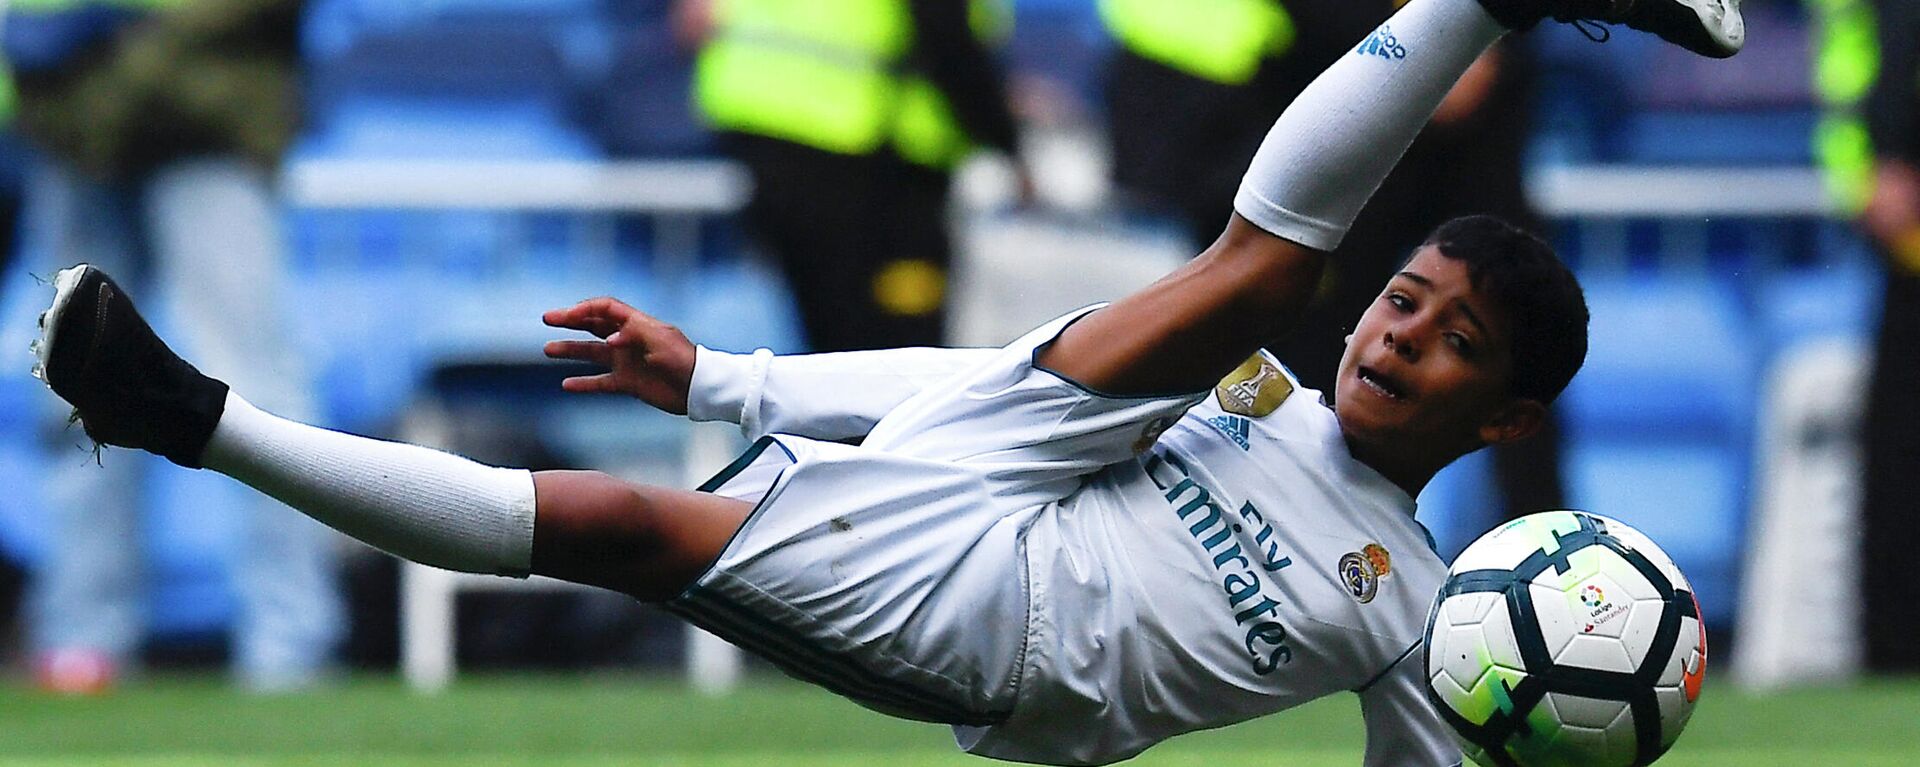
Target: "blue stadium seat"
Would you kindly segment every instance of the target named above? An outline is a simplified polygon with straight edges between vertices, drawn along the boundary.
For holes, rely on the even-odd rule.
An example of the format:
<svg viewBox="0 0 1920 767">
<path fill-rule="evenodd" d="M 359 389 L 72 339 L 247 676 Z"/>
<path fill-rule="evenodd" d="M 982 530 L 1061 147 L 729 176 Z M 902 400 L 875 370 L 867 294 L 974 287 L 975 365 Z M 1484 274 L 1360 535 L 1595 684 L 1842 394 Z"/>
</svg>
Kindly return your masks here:
<svg viewBox="0 0 1920 767">
<path fill-rule="evenodd" d="M 45 507 L 41 489 L 45 483 L 44 453 L 33 430 L 10 430 L 0 434 L 0 482 L 10 489 L 8 502 L 0 505 L 0 557 L 29 568 L 40 560 L 47 538 Z"/>
<path fill-rule="evenodd" d="M 1649 164 L 1750 165 L 1803 165 L 1811 163 L 1811 133 L 1818 114 L 1811 107 L 1756 111 L 1643 111 L 1628 115 L 1617 125 L 1620 161 Z"/>
<path fill-rule="evenodd" d="M 563 61 L 552 35 L 542 28 L 506 21 L 480 23 L 437 22 L 361 36 L 352 47 L 314 65 L 315 89 L 323 95 L 337 88 L 394 94 L 451 95 L 485 98 L 501 94 L 557 96 L 565 91 L 539 93 L 540 88 L 565 83 Z"/>
<path fill-rule="evenodd" d="M 304 28 L 308 72 L 309 139 L 302 151 L 371 156 L 524 156 L 591 157 L 599 153 L 575 121 L 583 96 L 603 84 L 612 35 L 597 0 L 451 0 L 401 4 L 348 0 L 318 3 L 310 12 Z"/>
<path fill-rule="evenodd" d="M 1870 254 L 1860 253 L 1854 257 L 1830 260 L 1808 267 L 1777 271 L 1765 276 L 1758 286 L 1755 301 L 1761 337 L 1765 339 L 1770 350 L 1780 350 L 1810 339 L 1835 336 L 1866 339 L 1874 333 L 1882 288 L 1882 273 L 1868 260 Z"/>
<path fill-rule="evenodd" d="M 1626 84 L 1638 77 L 1639 63 L 1660 45 L 1659 41 L 1643 35 L 1617 35 L 1605 45 L 1594 45 L 1570 25 L 1544 24 L 1518 39 L 1532 59 L 1538 76 L 1533 114 L 1536 122 L 1535 152 L 1546 159 L 1572 163 L 1612 159 L 1617 153 L 1614 136 L 1618 120 L 1630 111 L 1625 94 Z"/>
<path fill-rule="evenodd" d="M 314 0 L 305 9 L 302 28 L 302 51 L 309 60 L 324 61 L 353 48 L 363 37 L 424 26 L 446 19 L 515 19 L 541 26 L 564 26 L 575 21 L 599 19 L 606 0 L 428 0 L 412 2 L 392 2 L 388 0 Z"/>
<path fill-rule="evenodd" d="M 623 30 L 602 80 L 590 89 L 588 122 L 608 153 L 618 156 L 682 156 L 708 154 L 715 148 L 710 133 L 694 112 L 691 93 L 692 57 L 673 41 L 664 18 L 623 23 Z"/>
<path fill-rule="evenodd" d="M 1631 276 L 1588 277 L 1585 288 L 1592 312 L 1591 349 L 1586 366 L 1559 402 L 1568 437 L 1566 456 L 1569 491 L 1575 506 L 1630 523 L 1647 533 L 1673 557 L 1697 589 L 1709 621 L 1724 625 L 1732 616 L 1745 511 L 1758 344 L 1745 307 L 1731 287 L 1707 277 L 1667 274 L 1656 279 Z"/>
<path fill-rule="evenodd" d="M 1790 9 L 1777 5 L 1753 5 L 1744 10 L 1750 34 L 1737 66 L 1696 56 L 1674 46 L 1657 45 L 1633 63 L 1625 88 L 1628 103 L 1615 127 L 1617 160 L 1650 164 L 1791 165 L 1811 163 L 1811 131 L 1819 110 L 1806 69 L 1809 58 L 1807 25 Z"/>
<path fill-rule="evenodd" d="M 1467 456 L 1440 472 L 1419 495 L 1416 518 L 1432 534 L 1437 552 L 1448 562 L 1480 535 L 1491 529 L 1501 520 L 1501 501 L 1494 492 L 1490 456 L 1483 450 Z"/>
<path fill-rule="evenodd" d="M 204 638 L 223 637 L 235 614 L 231 565 L 243 541 L 243 516 L 250 510 L 241 504 L 253 500 L 253 492 L 222 476 L 208 472 L 182 472 L 162 460 L 150 459 L 146 538 L 149 593 L 149 633 L 158 638 Z"/>
<path fill-rule="evenodd" d="M 330 427 L 371 434 L 384 433 L 393 418 L 411 397 L 421 375 L 416 348 L 421 318 L 433 316 L 440 291 L 430 271 L 397 269 L 368 272 L 345 270 L 308 273 L 295 282 L 288 302 L 298 307 L 294 331 L 306 344 L 323 420 Z"/>
<path fill-rule="evenodd" d="M 0 503 L 0 555 L 29 566 L 37 562 L 45 544 L 46 518 L 40 492 L 45 483 L 44 456 L 41 428 L 49 411 L 58 407 L 40 382 L 28 374 L 33 361 L 27 347 L 37 333 L 35 320 L 51 295 L 51 290 L 18 267 L 0 276 L 0 487 L 10 488 L 7 503 Z M 44 263 L 44 256 L 37 253 L 20 253 L 20 263 Z"/>
<path fill-rule="evenodd" d="M 1809 28 L 1796 3 L 1751 4 L 1744 9 L 1749 31 L 1748 43 L 1736 64 L 1702 58 L 1643 34 L 1615 34 L 1604 46 L 1591 43 L 1572 26 L 1548 24 L 1521 38 L 1539 63 L 1536 154 L 1546 159 L 1567 162 L 1609 161 L 1715 164 L 1807 162 L 1807 128 L 1817 107 L 1807 73 Z"/>
<path fill-rule="evenodd" d="M 691 288 L 694 299 L 681 324 L 692 339 L 711 348 L 740 352 L 765 347 L 780 353 L 800 353 L 806 350 L 794 302 L 783 280 L 772 270 L 745 259 L 703 267 Z"/>
</svg>

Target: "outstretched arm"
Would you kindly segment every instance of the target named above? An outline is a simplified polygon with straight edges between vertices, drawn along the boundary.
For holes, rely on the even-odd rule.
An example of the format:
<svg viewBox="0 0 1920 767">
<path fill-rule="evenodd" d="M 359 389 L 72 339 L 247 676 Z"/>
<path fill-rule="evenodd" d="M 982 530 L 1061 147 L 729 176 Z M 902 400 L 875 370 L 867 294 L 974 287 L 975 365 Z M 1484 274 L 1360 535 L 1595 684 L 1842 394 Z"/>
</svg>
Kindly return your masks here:
<svg viewBox="0 0 1920 767">
<path fill-rule="evenodd" d="M 699 347 L 688 399 L 688 415 L 695 421 L 722 421 L 739 424 L 749 439 L 772 433 L 785 433 L 827 440 L 849 440 L 864 437 L 883 416 L 925 388 L 994 357 L 996 349 L 909 348 L 783 356 L 762 349 L 750 355 L 726 353 Z"/>
<path fill-rule="evenodd" d="M 1474 0 L 1414 0 L 1315 80 L 1276 122 L 1245 175 L 1224 235 L 1196 260 L 1153 285 L 1075 323 L 1041 356 L 1040 363 L 1089 387 L 1119 395 L 1197 391 L 1211 386 L 1265 341 L 1290 329 L 1317 287 L 1324 255 L 1338 244 L 1355 217 L 1464 71 L 1507 31 Z"/>
<path fill-rule="evenodd" d="M 1325 254 L 1266 232 L 1236 213 L 1220 238 L 1201 255 L 1155 283 L 1077 321 L 1039 355 L 1037 363 L 1090 388 L 1115 395 L 1186 393 L 1208 389 L 1267 341 L 1290 327 L 1307 304 L 1319 282 Z"/>
<path fill-rule="evenodd" d="M 545 313 L 548 325 L 590 332 L 601 340 L 566 340 L 549 342 L 544 350 L 549 357 L 590 362 L 609 368 L 608 372 L 566 379 L 562 387 L 571 392 L 625 394 L 672 413 L 689 415 L 693 420 L 737 422 L 750 439 L 776 432 L 833 440 L 862 438 L 886 413 L 927 386 L 984 361 L 998 350 L 917 348 L 786 356 L 776 356 L 764 349 L 750 355 L 726 353 L 696 346 L 678 329 L 615 299 L 597 298 Z"/>
</svg>

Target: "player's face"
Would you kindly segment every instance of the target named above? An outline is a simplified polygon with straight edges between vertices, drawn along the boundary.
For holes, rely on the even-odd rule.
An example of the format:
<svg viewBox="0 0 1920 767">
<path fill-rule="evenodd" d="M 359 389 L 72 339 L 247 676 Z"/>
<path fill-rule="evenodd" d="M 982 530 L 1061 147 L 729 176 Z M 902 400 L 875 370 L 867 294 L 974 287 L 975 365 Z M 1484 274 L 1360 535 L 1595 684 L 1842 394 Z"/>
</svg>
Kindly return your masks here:
<svg viewBox="0 0 1920 767">
<path fill-rule="evenodd" d="M 1344 353 L 1335 388 L 1338 417 L 1350 441 L 1392 452 L 1430 451 L 1430 455 L 1403 455 L 1400 462 L 1408 464 L 1437 463 L 1441 465 L 1484 444 L 1525 436 L 1511 432 L 1512 409 L 1523 403 L 1510 394 L 1512 366 L 1510 329 L 1505 311 L 1473 288 L 1466 263 L 1443 256 L 1436 247 L 1423 247 L 1389 283 L 1360 319 Z"/>
</svg>

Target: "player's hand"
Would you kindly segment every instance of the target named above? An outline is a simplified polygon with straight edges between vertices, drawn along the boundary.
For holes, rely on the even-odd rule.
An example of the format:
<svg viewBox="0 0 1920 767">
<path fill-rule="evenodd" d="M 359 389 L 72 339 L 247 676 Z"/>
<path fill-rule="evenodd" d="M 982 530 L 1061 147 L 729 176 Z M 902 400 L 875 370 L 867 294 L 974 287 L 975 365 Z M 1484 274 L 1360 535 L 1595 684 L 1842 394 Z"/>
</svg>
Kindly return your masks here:
<svg viewBox="0 0 1920 767">
<path fill-rule="evenodd" d="M 712 37 L 717 24 L 714 0 L 680 0 L 671 7 L 669 19 L 673 39 L 683 51 L 697 51 Z"/>
<path fill-rule="evenodd" d="M 694 344 L 678 329 L 612 297 L 585 300 L 569 308 L 549 310 L 542 317 L 548 326 L 585 331 L 602 340 L 561 340 L 546 342 L 543 351 L 550 358 L 589 362 L 609 368 L 609 373 L 565 378 L 561 385 L 565 391 L 579 393 L 616 393 L 632 396 L 664 411 L 685 415 L 696 353 Z"/>
<path fill-rule="evenodd" d="M 1887 161 L 1877 166 L 1873 193 L 1861 215 L 1862 224 L 1867 231 L 1892 257 L 1894 265 L 1914 273 L 1920 273 L 1920 170 L 1901 162 Z"/>
</svg>

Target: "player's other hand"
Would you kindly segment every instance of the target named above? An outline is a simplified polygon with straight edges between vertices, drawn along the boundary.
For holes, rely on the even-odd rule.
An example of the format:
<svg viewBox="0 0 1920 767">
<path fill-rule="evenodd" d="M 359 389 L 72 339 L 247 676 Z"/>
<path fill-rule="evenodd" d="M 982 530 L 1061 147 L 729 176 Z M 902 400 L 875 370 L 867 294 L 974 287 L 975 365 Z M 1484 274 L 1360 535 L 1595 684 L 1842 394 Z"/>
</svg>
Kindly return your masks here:
<svg viewBox="0 0 1920 767">
<path fill-rule="evenodd" d="M 547 342 L 542 350 L 549 358 L 590 362 L 610 369 L 608 373 L 570 377 L 562 381 L 564 391 L 579 393 L 616 393 L 632 396 L 664 411 L 685 415 L 696 351 L 693 343 L 678 329 L 609 296 L 585 300 L 571 307 L 546 311 L 542 319 L 548 326 L 586 331 L 601 340 L 559 340 Z"/>
<path fill-rule="evenodd" d="M 1862 223 L 1869 234 L 1880 243 L 1893 260 L 1893 265 L 1911 273 L 1920 274 L 1920 169 L 1900 161 L 1883 161 L 1877 166 L 1873 193 L 1861 215 Z"/>
</svg>

